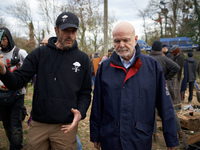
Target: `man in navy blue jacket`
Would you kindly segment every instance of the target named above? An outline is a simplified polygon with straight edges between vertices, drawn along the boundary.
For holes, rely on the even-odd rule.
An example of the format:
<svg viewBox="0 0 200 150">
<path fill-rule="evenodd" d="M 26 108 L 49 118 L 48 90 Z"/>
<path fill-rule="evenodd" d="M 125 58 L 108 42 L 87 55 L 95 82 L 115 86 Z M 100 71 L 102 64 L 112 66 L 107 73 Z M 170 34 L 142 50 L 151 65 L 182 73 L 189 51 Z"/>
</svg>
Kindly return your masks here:
<svg viewBox="0 0 200 150">
<path fill-rule="evenodd" d="M 140 53 L 140 49 L 137 43 L 138 38 L 135 34 L 135 29 L 130 23 L 122 22 L 117 24 L 112 32 L 115 51 L 110 58 L 104 61 L 100 66 L 97 73 L 90 121 L 90 137 L 92 142 L 94 142 L 94 147 L 98 149 L 107 150 L 150 150 L 152 145 L 152 137 L 155 114 L 155 108 L 156 106 L 161 119 L 162 117 L 163 132 L 168 150 L 174 150 L 175 146 L 179 145 L 177 136 L 176 127 L 174 116 L 174 111 L 166 84 L 162 68 L 156 60 L 146 55 Z"/>
<path fill-rule="evenodd" d="M 88 55 L 78 49 L 78 45 L 76 41 L 77 30 L 79 25 L 79 20 L 77 16 L 70 12 L 63 12 L 57 17 L 55 30 L 57 37 L 52 37 L 48 40 L 48 44 L 45 46 L 41 46 L 32 51 L 25 59 L 22 67 L 15 70 L 12 74 L 5 66 L 1 58 L 0 60 L 0 78 L 9 89 L 18 89 L 22 87 L 33 78 L 35 74 L 37 74 L 37 78 L 34 90 L 32 109 L 32 116 L 31 127 L 28 134 L 27 143 L 24 149 L 29 150 L 43 150 L 48 149 L 51 144 L 51 148 L 60 150 L 65 149 L 77 149 L 76 137 L 78 126 L 78 122 L 86 117 L 86 113 L 91 101 L 91 79 L 90 62 Z"/>
</svg>

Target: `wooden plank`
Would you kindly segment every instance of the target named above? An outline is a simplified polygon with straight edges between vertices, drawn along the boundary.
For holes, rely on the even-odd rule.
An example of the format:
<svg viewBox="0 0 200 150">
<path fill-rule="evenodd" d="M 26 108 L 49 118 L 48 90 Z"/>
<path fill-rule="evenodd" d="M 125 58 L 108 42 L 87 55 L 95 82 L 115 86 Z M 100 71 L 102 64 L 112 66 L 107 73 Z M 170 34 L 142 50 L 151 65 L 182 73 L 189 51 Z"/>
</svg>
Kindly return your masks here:
<svg viewBox="0 0 200 150">
<path fill-rule="evenodd" d="M 187 115 L 183 116 L 184 115 L 177 114 L 179 118 L 180 122 L 182 128 L 186 128 L 186 129 L 194 131 L 198 131 L 200 126 L 199 127 L 200 123 L 200 119 L 194 116 Z"/>
</svg>

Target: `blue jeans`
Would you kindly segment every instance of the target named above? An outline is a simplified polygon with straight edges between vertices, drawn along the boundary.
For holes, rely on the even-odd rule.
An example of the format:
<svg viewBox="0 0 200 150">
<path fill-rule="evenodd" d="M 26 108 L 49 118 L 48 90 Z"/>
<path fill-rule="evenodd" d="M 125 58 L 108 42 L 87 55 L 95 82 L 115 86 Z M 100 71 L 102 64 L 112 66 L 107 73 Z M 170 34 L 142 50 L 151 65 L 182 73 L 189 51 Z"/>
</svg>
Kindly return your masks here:
<svg viewBox="0 0 200 150">
<path fill-rule="evenodd" d="M 78 137 L 78 135 L 76 135 L 77 141 L 77 150 L 82 150 L 82 145 Z"/>
<path fill-rule="evenodd" d="M 196 79 L 194 83 L 196 87 L 199 91 L 199 87 L 196 81 Z"/>
<path fill-rule="evenodd" d="M 91 85 L 94 86 L 95 82 L 95 75 L 92 75 L 91 80 Z"/>
</svg>

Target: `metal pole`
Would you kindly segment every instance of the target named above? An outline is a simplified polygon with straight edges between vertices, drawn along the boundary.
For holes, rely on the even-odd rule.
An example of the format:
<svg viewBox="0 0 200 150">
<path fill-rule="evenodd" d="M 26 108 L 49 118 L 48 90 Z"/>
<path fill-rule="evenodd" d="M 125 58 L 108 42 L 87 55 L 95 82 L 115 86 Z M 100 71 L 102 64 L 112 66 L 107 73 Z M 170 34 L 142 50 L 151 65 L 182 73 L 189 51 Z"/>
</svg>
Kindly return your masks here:
<svg viewBox="0 0 200 150">
<path fill-rule="evenodd" d="M 104 0 L 104 55 L 107 55 L 108 53 L 108 1 L 106 0 Z"/>
</svg>

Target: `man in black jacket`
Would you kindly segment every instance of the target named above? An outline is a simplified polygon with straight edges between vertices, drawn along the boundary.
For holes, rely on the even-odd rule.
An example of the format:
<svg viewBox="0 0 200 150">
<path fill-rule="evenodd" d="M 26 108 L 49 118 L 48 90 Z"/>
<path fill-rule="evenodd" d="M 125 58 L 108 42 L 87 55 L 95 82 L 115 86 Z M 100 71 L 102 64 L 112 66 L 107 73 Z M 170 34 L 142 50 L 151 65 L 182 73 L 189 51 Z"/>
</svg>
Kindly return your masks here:
<svg viewBox="0 0 200 150">
<path fill-rule="evenodd" d="M 164 74 L 166 80 L 168 80 L 175 76 L 176 74 L 180 69 L 179 65 L 169 58 L 165 56 L 162 55 L 162 43 L 159 41 L 154 41 L 153 45 L 152 46 L 152 50 L 150 54 L 150 56 L 157 60 L 161 66 L 163 70 Z M 180 121 L 176 113 L 176 111 L 174 111 L 175 118 L 177 130 L 179 137 L 179 139 L 182 139 L 184 136 L 184 134 L 181 128 Z M 153 137 L 156 142 L 157 139 L 157 123 L 155 119 L 154 130 Z M 171 83 L 167 81 L 167 84 L 169 84 Z"/>
<path fill-rule="evenodd" d="M 90 104 L 91 98 L 91 76 L 90 61 L 87 55 L 78 49 L 76 38 L 79 21 L 78 17 L 74 14 L 70 12 L 63 12 L 57 17 L 55 30 L 57 37 L 52 37 L 48 40 L 48 44 L 45 46 L 41 46 L 32 51 L 25 60 L 23 66 L 12 73 L 5 67 L 2 59 L 0 62 L 0 78 L 9 89 L 17 89 L 23 87 L 37 73 L 37 78 L 34 90 L 32 109 L 32 116 L 31 127 L 28 134 L 27 143 L 24 148 L 25 150 L 48 149 L 50 144 L 52 149 L 77 149 L 76 136 L 78 126 L 78 122 L 86 117 L 86 112 Z"/>
</svg>

